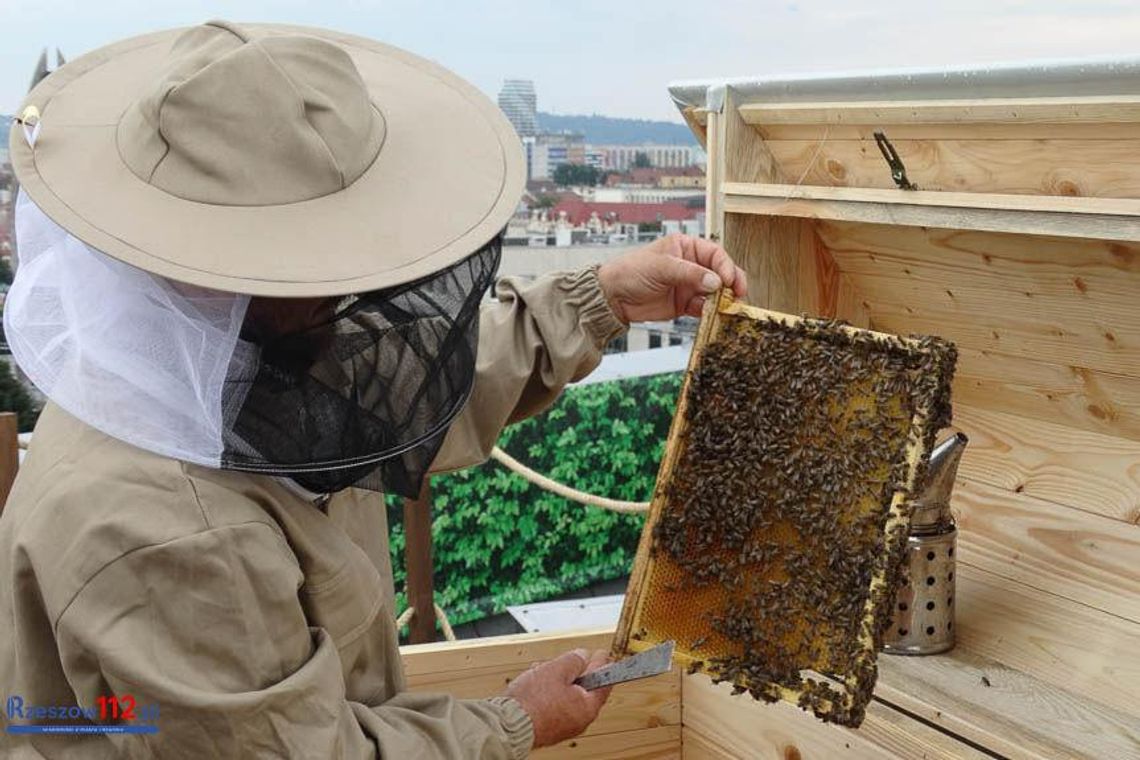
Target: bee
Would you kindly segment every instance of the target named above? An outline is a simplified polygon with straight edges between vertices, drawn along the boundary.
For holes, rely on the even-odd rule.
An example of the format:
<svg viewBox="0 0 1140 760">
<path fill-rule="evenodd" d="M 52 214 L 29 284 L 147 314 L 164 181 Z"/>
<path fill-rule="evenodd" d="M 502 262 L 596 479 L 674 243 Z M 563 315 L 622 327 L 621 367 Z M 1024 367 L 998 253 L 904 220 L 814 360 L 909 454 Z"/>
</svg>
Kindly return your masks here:
<svg viewBox="0 0 1140 760">
<path fill-rule="evenodd" d="M 660 490 L 666 501 L 653 530 L 653 548 L 673 561 L 681 571 L 681 580 L 664 588 L 718 588 L 720 593 L 714 609 L 701 612 L 701 622 L 729 643 L 731 654 L 702 663 L 714 679 L 766 701 L 780 698 L 777 685 L 799 691 L 801 707 L 843 723 L 861 714 L 873 684 L 874 662 L 860 641 L 888 622 L 893 595 L 869 582 L 878 573 L 888 574 L 887 589 L 895 589 L 906 535 L 905 521 L 885 532 L 887 510 L 895 492 L 914 487 L 920 478 L 906 460 L 907 447 L 933 445 L 933 424 L 949 417 L 949 372 L 953 352 L 938 340 L 919 341 L 918 348 L 898 339 L 845 330 L 841 322 L 827 319 L 759 320 L 723 315 L 720 332 L 704 349 L 688 381 L 687 415 L 674 442 L 678 453 L 670 479 Z M 802 679 L 799 670 L 825 661 L 829 671 L 843 675 L 843 689 Z M 707 634 L 692 640 L 693 651 L 706 643 Z"/>
</svg>

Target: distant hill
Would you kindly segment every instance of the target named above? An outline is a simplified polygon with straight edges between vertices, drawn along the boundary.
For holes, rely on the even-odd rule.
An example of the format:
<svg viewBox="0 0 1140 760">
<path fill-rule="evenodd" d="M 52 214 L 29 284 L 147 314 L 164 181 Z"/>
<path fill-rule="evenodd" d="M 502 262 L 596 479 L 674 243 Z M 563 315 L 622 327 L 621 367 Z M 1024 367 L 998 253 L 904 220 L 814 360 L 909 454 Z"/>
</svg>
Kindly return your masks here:
<svg viewBox="0 0 1140 760">
<path fill-rule="evenodd" d="M 0 115 L 0 149 L 6 150 L 8 145 L 9 135 L 13 118 L 12 116 Z"/>
<path fill-rule="evenodd" d="M 647 143 L 669 145 L 696 145 L 697 141 L 686 125 L 663 121 L 617 118 L 598 115 L 563 115 L 538 112 L 537 117 L 539 128 L 544 131 L 556 132 L 567 131 L 585 134 L 585 142 L 592 144 L 611 144 L 618 145 Z"/>
</svg>

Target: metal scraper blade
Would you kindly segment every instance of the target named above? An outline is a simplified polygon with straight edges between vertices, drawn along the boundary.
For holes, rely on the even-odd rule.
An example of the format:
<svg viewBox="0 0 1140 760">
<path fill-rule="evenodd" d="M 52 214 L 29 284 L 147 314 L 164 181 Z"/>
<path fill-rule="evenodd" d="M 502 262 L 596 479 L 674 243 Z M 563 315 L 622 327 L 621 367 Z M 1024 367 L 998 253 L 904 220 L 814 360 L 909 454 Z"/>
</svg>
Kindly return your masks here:
<svg viewBox="0 0 1140 760">
<path fill-rule="evenodd" d="M 612 685 L 654 676 L 668 671 L 672 668 L 673 654 L 675 643 L 672 639 L 652 648 L 585 674 L 573 682 L 587 690 L 593 690 Z"/>
</svg>

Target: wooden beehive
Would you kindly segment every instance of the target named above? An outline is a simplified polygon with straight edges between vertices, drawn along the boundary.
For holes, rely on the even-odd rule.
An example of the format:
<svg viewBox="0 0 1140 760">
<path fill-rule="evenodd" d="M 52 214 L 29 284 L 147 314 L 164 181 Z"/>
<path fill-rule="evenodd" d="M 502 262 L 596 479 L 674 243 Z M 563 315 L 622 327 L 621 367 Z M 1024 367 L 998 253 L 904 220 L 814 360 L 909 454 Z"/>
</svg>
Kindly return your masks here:
<svg viewBox="0 0 1140 760">
<path fill-rule="evenodd" d="M 921 481 L 924 463 L 938 431 L 949 422 L 949 386 L 955 350 L 941 341 L 900 338 L 820 320 L 803 319 L 740 304 L 724 293 L 706 304 L 612 647 L 617 658 L 673 639 L 677 658 L 691 672 L 703 671 L 765 701 L 786 700 L 832 722 L 858 726 L 872 695 L 880 631 L 890 621 L 909 523 L 909 498 Z"/>
<path fill-rule="evenodd" d="M 835 318 L 886 332 L 939 334 L 959 346 L 954 389 L 955 425 L 970 436 L 952 505 L 959 521 L 957 647 L 945 655 L 920 658 L 880 657 L 876 699 L 859 734 L 861 745 L 901 756 L 970 756 L 980 749 L 1010 757 L 1140 757 L 1140 308 L 1140 76 L 1129 65 L 893 76 L 676 88 L 673 95 L 709 151 L 708 223 L 749 277 L 750 302 L 770 309 Z M 685 681 L 686 731 L 724 756 L 779 756 L 792 745 L 806 756 L 832 757 L 849 751 L 853 734 L 833 732 L 780 706 L 743 705 L 695 676 Z M 875 139 L 880 132 L 899 156 L 912 190 L 900 189 Z M 918 722 L 937 728 L 942 738 L 933 742 Z"/>
<path fill-rule="evenodd" d="M 955 425 L 970 436 L 952 503 L 958 519 L 956 648 L 942 655 L 915 658 L 880 655 L 876 693 L 858 730 L 823 724 L 789 705 L 758 703 L 700 675 L 669 674 L 616 687 L 598 722 L 583 737 L 537 754 L 545 757 L 809 760 L 839 758 L 1140 758 L 1140 281 L 1140 62 L 1072 66 L 760 82 L 719 89 L 706 82 L 674 88 L 674 97 L 708 151 L 708 225 L 748 274 L 751 303 L 781 312 L 839 318 L 885 332 L 939 334 L 960 349 L 953 395 Z M 408 652 L 412 685 L 477 697 L 496 693 L 511 675 L 574 646 L 608 647 L 612 630 L 440 645 Z M 873 137 L 882 131 L 899 155 L 917 191 L 898 189 Z"/>
</svg>

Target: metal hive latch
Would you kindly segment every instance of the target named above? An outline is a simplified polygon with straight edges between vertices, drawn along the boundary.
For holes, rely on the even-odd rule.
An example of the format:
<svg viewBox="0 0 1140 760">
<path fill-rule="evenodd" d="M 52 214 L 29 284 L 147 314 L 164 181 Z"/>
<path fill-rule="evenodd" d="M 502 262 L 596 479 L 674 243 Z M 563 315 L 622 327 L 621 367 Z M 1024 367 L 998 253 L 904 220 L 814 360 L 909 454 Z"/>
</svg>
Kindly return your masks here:
<svg viewBox="0 0 1140 760">
<path fill-rule="evenodd" d="M 887 138 L 884 132 L 878 131 L 873 133 L 878 146 L 891 171 L 892 178 L 899 188 L 905 190 L 918 190 L 918 186 L 910 181 L 906 173 L 906 168 L 894 147 Z"/>
</svg>

